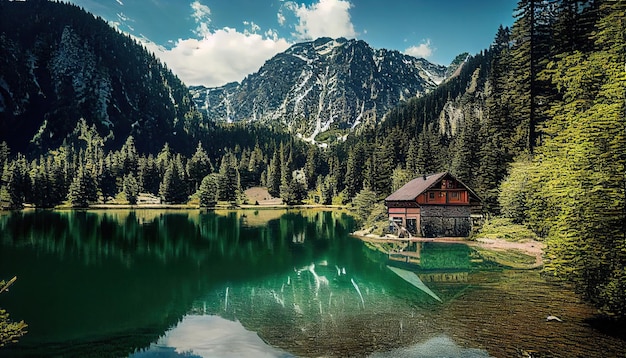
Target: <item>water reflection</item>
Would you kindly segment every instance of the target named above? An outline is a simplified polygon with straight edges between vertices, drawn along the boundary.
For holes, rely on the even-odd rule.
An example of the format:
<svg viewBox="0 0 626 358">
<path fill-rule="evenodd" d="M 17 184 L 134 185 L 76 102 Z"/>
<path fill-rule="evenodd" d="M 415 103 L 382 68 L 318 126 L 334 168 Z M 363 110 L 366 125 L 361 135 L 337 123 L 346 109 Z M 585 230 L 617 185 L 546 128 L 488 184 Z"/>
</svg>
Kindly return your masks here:
<svg viewBox="0 0 626 358">
<path fill-rule="evenodd" d="M 0 275 L 20 277 L 9 294 L 3 295 L 1 304 L 14 318 L 29 323 L 29 332 L 19 344 L 0 351 L 0 356 L 140 356 L 224 356 L 232 352 L 237 356 L 413 356 L 488 357 L 487 351 L 494 356 L 515 356 L 521 349 L 542 351 L 542 347 L 558 347 L 557 356 L 592 356 L 596 350 L 607 356 L 618 356 L 626 351 L 625 342 L 593 331 L 584 322 L 592 312 L 565 289 L 545 282 L 536 271 L 505 271 L 482 260 L 467 245 L 424 243 L 415 248 L 419 261 L 414 264 L 400 263 L 348 236 L 353 226 L 350 217 L 339 211 L 121 211 L 27 211 L 0 215 Z M 561 325 L 544 326 L 547 313 L 567 318 Z"/>
<path fill-rule="evenodd" d="M 235 358 L 256 357 L 263 358 L 286 357 L 293 357 L 287 353 L 270 346 L 261 340 L 258 335 L 245 329 L 239 322 L 227 320 L 218 316 L 210 315 L 186 315 L 175 328 L 169 330 L 155 343 L 151 344 L 149 348 L 129 356 L 134 358 L 157 357 L 221 357 L 226 358 L 231 357 Z"/>
<path fill-rule="evenodd" d="M 215 315 L 187 315 L 176 327 L 167 331 L 163 337 L 146 349 L 131 355 L 130 358 L 177 357 L 197 357 L 201 358 L 216 357 L 260 358 L 293 357 L 293 355 L 273 347 L 264 342 L 256 333 L 246 330 L 239 321 L 231 321 Z M 412 358 L 416 357 L 429 358 L 487 358 L 492 357 L 485 350 L 461 347 L 446 335 L 440 335 L 407 347 L 398 348 L 384 352 L 376 352 L 370 355 L 371 358 Z"/>
<path fill-rule="evenodd" d="M 439 302 L 430 295 L 413 287 L 388 269 L 386 258 L 364 247 L 360 241 L 350 238 L 351 219 L 343 213 L 334 211 L 236 211 L 211 212 L 194 211 L 27 211 L 0 216 L 0 272 L 9 272 L 20 276 L 20 284 L 4 301 L 12 315 L 29 323 L 31 331 L 10 354 L 43 355 L 60 350 L 69 355 L 83 353 L 86 346 L 98 341 L 99 354 L 114 356 L 125 355 L 154 343 L 170 328 L 183 325 L 187 314 L 213 315 L 239 323 L 274 346 L 306 356 L 312 340 L 330 337 L 319 348 L 322 356 L 338 350 L 369 352 L 377 351 L 377 345 L 357 344 L 359 336 L 351 332 L 378 325 L 375 315 L 408 333 L 420 322 L 421 309 L 438 306 Z M 429 282 L 444 302 L 455 296 L 459 288 Z M 408 334 L 389 339 L 383 346 L 389 348 L 413 338 Z M 451 260 L 438 258 L 439 262 L 449 266 Z M 455 258 L 456 249 L 446 254 Z M 429 248 L 422 251 L 428 257 Z"/>
<path fill-rule="evenodd" d="M 441 300 L 434 299 L 431 294 L 408 283 L 382 262 L 374 260 L 346 260 L 340 256 L 336 257 L 325 255 L 321 260 L 274 275 L 238 283 L 232 283 L 215 289 L 194 302 L 191 314 L 219 316 L 242 324 L 246 329 L 257 333 L 264 341 L 291 353 L 304 356 L 331 355 L 335 356 L 362 355 L 380 350 L 390 350 L 410 343 L 417 339 L 427 340 L 437 335 L 437 327 L 429 318 L 430 314 L 441 308 Z M 430 282 L 431 287 L 441 293 L 445 300 L 456 295 L 465 285 L 455 285 Z"/>
<path fill-rule="evenodd" d="M 369 356 L 372 358 L 413 358 L 417 357 L 424 358 L 439 358 L 443 357 L 450 358 L 480 358 L 491 357 L 485 350 L 470 348 L 463 348 L 456 343 L 448 336 L 442 335 L 427 340 L 408 347 L 399 348 L 388 352 L 378 352 Z"/>
<path fill-rule="evenodd" d="M 121 211 L 26 211 L 0 215 L 0 273 L 19 276 L 20 282 L 3 300 L 3 305 L 17 319 L 23 319 L 29 323 L 29 333 L 12 351 L 2 350 L 0 354 L 51 355 L 58 349 L 69 355 L 78 354 L 91 342 L 100 342 L 99 348 L 102 355 L 121 356 L 148 345 L 180 320 L 191 308 L 194 301 L 226 283 L 246 282 L 307 266 L 321 256 L 338 256 L 345 251 L 342 242 L 355 243 L 347 237 L 352 222 L 344 213 L 327 211 L 283 212 L 277 219 L 275 210 L 266 222 L 268 212 L 246 212 L 247 220 L 242 220 L 242 212 L 165 211 L 144 210 Z M 292 237 L 302 238 L 294 244 Z"/>
</svg>

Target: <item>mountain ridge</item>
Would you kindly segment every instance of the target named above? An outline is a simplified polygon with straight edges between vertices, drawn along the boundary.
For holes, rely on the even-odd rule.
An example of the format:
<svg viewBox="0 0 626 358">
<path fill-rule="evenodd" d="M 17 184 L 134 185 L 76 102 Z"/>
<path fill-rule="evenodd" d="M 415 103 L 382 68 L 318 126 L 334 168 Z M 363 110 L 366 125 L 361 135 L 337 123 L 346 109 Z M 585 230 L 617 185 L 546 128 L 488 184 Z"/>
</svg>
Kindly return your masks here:
<svg viewBox="0 0 626 358">
<path fill-rule="evenodd" d="M 218 87 L 191 86 L 190 91 L 197 106 L 212 122 L 261 122 L 271 126 L 280 126 L 309 141 L 314 141 L 317 135 L 330 130 L 354 130 L 361 126 L 374 125 L 382 120 L 387 111 L 408 99 L 428 93 L 448 78 L 456 68 L 433 64 L 424 59 L 412 57 L 394 50 L 374 49 L 362 40 L 319 38 L 312 41 L 298 43 L 271 58 L 256 72 L 249 75 L 239 83 L 235 82 Z"/>
</svg>

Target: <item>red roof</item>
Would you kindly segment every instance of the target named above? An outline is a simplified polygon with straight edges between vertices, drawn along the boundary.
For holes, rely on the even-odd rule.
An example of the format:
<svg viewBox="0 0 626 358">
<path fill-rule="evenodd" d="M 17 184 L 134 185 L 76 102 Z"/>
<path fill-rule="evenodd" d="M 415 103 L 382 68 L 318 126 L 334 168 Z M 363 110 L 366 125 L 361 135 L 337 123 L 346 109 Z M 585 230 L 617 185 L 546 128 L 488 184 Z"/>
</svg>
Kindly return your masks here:
<svg viewBox="0 0 626 358">
<path fill-rule="evenodd" d="M 421 176 L 417 178 L 410 181 L 395 192 L 388 196 L 384 201 L 415 201 L 418 196 L 427 190 L 440 181 L 444 177 L 449 173 L 446 172 L 425 176 Z"/>
</svg>

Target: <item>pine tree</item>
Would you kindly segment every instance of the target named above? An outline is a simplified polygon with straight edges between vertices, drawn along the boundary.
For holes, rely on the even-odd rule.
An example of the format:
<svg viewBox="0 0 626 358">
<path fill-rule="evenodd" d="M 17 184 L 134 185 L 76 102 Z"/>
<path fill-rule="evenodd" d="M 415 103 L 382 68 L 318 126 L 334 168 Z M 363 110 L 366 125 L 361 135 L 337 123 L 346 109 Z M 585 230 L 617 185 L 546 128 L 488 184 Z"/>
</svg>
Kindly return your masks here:
<svg viewBox="0 0 626 358">
<path fill-rule="evenodd" d="M 332 175 L 326 175 L 321 183 L 320 188 L 321 200 L 321 204 L 328 205 L 332 204 L 333 197 L 335 196 L 338 190 L 336 181 Z"/>
<path fill-rule="evenodd" d="M 281 142 L 280 149 L 281 166 L 280 169 L 280 197 L 284 199 L 286 197 L 292 195 L 289 192 L 290 188 L 290 184 L 292 180 L 293 166 L 293 153 L 291 145 L 285 145 Z"/>
<path fill-rule="evenodd" d="M 409 143 L 409 147 L 406 160 L 405 166 L 406 170 L 410 172 L 412 176 L 416 176 L 420 174 L 418 163 L 418 159 L 419 145 L 416 138 L 412 138 Z"/>
<path fill-rule="evenodd" d="M 121 168 L 122 172 L 121 175 L 133 174 L 137 175 L 138 166 L 138 162 L 139 156 L 136 149 L 134 139 L 132 136 L 129 136 L 120 151 Z"/>
<path fill-rule="evenodd" d="M 105 158 L 102 167 L 101 173 L 99 178 L 101 194 L 105 202 L 110 198 L 115 197 L 118 191 L 116 180 L 116 175 L 115 170 L 112 163 L 112 156 L 110 152 Z"/>
<path fill-rule="evenodd" d="M 287 187 L 282 189 L 281 197 L 287 205 L 296 205 L 301 204 L 307 193 L 306 186 L 306 180 L 305 175 L 303 170 L 298 170 L 293 173 L 292 178 L 290 182 Z"/>
<path fill-rule="evenodd" d="M 10 169 L 8 161 L 5 161 L 2 172 L 4 174 L 0 178 L 0 209 L 12 209 L 17 207 L 13 199 L 12 192 L 11 194 L 12 189 L 9 185 L 11 180 L 10 175 Z"/>
<path fill-rule="evenodd" d="M 499 133 L 501 137 L 509 139 L 513 137 L 516 125 L 513 121 L 511 112 L 512 100 L 517 94 L 511 87 L 510 70 L 511 66 L 510 43 L 510 29 L 500 26 L 493 43 L 491 47 L 490 66 L 490 70 L 488 76 L 488 83 L 490 87 L 490 92 L 485 102 L 487 114 L 487 119 L 484 125 L 489 133 Z M 511 141 L 507 143 L 503 143 L 504 147 L 510 153 L 514 151 L 519 151 L 520 148 Z"/>
<path fill-rule="evenodd" d="M 345 176 L 346 168 L 344 156 L 340 161 L 339 155 L 328 155 L 328 173 L 332 178 L 332 179 L 336 185 L 335 195 L 341 191 L 345 190 L 345 186 L 343 184 L 345 180 Z"/>
<path fill-rule="evenodd" d="M 242 151 L 238 161 L 238 167 L 237 169 L 239 174 L 240 180 L 240 184 L 242 189 L 250 187 L 253 181 L 252 174 L 248 169 L 249 168 L 251 153 L 250 149 L 246 147 Z"/>
<path fill-rule="evenodd" d="M 52 197 L 53 193 L 52 183 L 49 174 L 51 171 L 45 158 L 40 157 L 37 163 L 33 164 L 31 172 L 32 192 L 32 202 L 36 207 L 45 208 L 53 207 L 55 204 Z"/>
<path fill-rule="evenodd" d="M 465 122 L 456 138 L 456 142 L 451 151 L 453 152 L 450 172 L 466 184 L 474 188 L 475 178 L 475 173 L 481 172 L 477 170 L 479 166 L 479 155 L 477 155 L 480 147 L 479 140 L 479 119 L 471 115 Z"/>
<path fill-rule="evenodd" d="M 478 174 L 475 179 L 470 183 L 477 191 L 482 198 L 483 209 L 487 212 L 495 214 L 499 213 L 498 197 L 499 193 L 498 187 L 506 175 L 509 158 L 505 152 L 499 135 L 494 133 L 490 136 L 485 133 L 488 130 L 484 128 L 479 136 L 482 143 L 478 152 L 479 163 L 477 163 L 478 170 Z"/>
<path fill-rule="evenodd" d="M 263 171 L 263 167 L 267 166 L 267 163 L 264 163 L 264 156 L 262 151 L 259 145 L 259 142 L 257 141 L 253 150 L 250 155 L 250 158 L 247 169 L 251 176 L 252 180 L 251 184 L 257 185 L 261 184 L 262 186 L 267 184 L 262 184 L 261 175 Z"/>
<path fill-rule="evenodd" d="M 0 141 L 0 178 L 2 177 L 4 172 L 3 172 L 5 164 L 8 162 L 10 154 L 10 150 L 6 142 L 2 141 L 1 143 Z"/>
<path fill-rule="evenodd" d="M 3 169 L 2 188 L 0 194 L 0 202 L 5 207 L 11 209 L 19 209 L 23 208 L 27 195 L 32 191 L 29 170 L 29 166 L 24 155 L 18 154 L 16 159 L 9 164 L 5 165 L 5 169 Z"/>
<path fill-rule="evenodd" d="M 159 193 L 159 189 L 161 181 L 161 177 L 159 169 L 157 163 L 152 154 L 149 154 L 148 157 L 144 157 L 139 163 L 139 181 L 141 190 L 145 192 L 150 193 L 156 195 Z"/>
<path fill-rule="evenodd" d="M 66 150 L 62 146 L 59 150 L 51 153 L 52 155 L 48 157 L 51 183 L 52 184 L 51 191 L 51 198 L 54 205 L 57 205 L 66 200 L 71 181 L 69 164 L 71 152 Z"/>
<path fill-rule="evenodd" d="M 200 184 L 204 177 L 213 172 L 213 167 L 208 156 L 206 152 L 203 148 L 201 142 L 199 142 L 196 151 L 192 157 L 187 164 L 187 170 L 193 191 L 197 190 Z"/>
<path fill-rule="evenodd" d="M 281 167 L 282 167 L 278 151 L 274 151 L 273 156 L 270 162 L 268 169 L 267 179 L 268 183 L 268 193 L 274 197 L 280 197 L 281 175 Z"/>
<path fill-rule="evenodd" d="M 78 172 L 71 183 L 67 199 L 73 207 L 82 208 L 88 207 L 91 202 L 95 202 L 97 199 L 97 190 L 96 181 L 92 174 L 91 163 L 79 166 Z"/>
<path fill-rule="evenodd" d="M 511 37 L 514 45 L 511 49 L 511 71 L 509 75 L 511 82 L 510 87 L 514 94 L 511 98 L 511 110 L 510 115 L 515 117 L 512 121 L 516 129 L 516 133 L 513 139 L 517 147 L 526 149 L 531 153 L 540 142 L 541 138 L 538 132 L 539 124 L 545 120 L 541 110 L 551 95 L 549 85 L 545 79 L 540 79 L 538 75 L 549 56 L 549 45 L 551 36 L 549 24 L 551 20 L 550 17 L 549 4 L 540 0 L 520 0 L 516 9 L 516 20 L 512 28 Z"/>
<path fill-rule="evenodd" d="M 177 204 L 184 203 L 188 200 L 187 187 L 182 170 L 182 165 L 179 160 L 171 160 L 165 173 L 159 189 L 159 194 L 164 202 L 167 203 Z"/>
<path fill-rule="evenodd" d="M 233 152 L 229 151 L 222 158 L 219 171 L 220 178 L 219 195 L 220 200 L 231 202 L 237 202 L 238 199 L 241 192 L 240 176 L 238 170 L 237 160 Z"/>
<path fill-rule="evenodd" d="M 311 145 L 307 151 L 305 167 L 305 172 L 307 183 L 307 189 L 310 189 L 314 187 L 317 181 L 317 177 L 319 172 L 320 162 L 319 154 L 318 150 L 315 146 Z"/>
<path fill-rule="evenodd" d="M 364 178 L 363 173 L 363 169 L 365 165 L 365 154 L 361 145 L 357 145 L 349 150 L 346 165 L 346 171 L 344 179 L 345 190 L 345 197 L 352 199 L 363 187 L 363 182 Z"/>
<path fill-rule="evenodd" d="M 392 174 L 395 164 L 394 158 L 395 156 L 393 142 L 393 138 L 387 138 L 385 141 L 377 145 L 376 149 L 372 154 L 369 167 L 370 173 L 370 180 L 369 184 L 371 189 L 376 193 L 379 199 L 382 199 L 391 193 L 392 181 Z"/>
<path fill-rule="evenodd" d="M 423 131 L 418 135 L 418 140 L 419 146 L 416 161 L 416 166 L 418 173 L 425 174 L 429 174 L 435 172 L 435 168 L 436 164 L 434 162 L 435 155 L 434 152 L 434 148 L 432 148 L 433 139 L 433 135 L 428 131 Z"/>
<path fill-rule="evenodd" d="M 392 182 L 391 191 L 394 192 L 401 188 L 404 185 L 416 177 L 414 173 L 408 170 L 404 169 L 400 167 L 396 167 L 393 171 L 392 176 Z"/>
<path fill-rule="evenodd" d="M 123 181 L 123 191 L 125 195 L 128 202 L 132 205 L 136 205 L 138 197 L 139 191 L 139 186 L 138 182 L 133 174 L 129 173 L 129 174 L 125 175 Z"/>
<path fill-rule="evenodd" d="M 201 183 L 198 193 L 200 203 L 200 207 L 213 207 L 217 205 L 219 194 L 219 189 L 221 177 L 218 173 L 213 173 L 204 177 Z"/>
<path fill-rule="evenodd" d="M 170 163 L 173 158 L 172 152 L 168 143 L 165 143 L 163 147 L 156 157 L 156 164 L 160 174 L 162 178 L 166 171 L 169 167 Z"/>
</svg>

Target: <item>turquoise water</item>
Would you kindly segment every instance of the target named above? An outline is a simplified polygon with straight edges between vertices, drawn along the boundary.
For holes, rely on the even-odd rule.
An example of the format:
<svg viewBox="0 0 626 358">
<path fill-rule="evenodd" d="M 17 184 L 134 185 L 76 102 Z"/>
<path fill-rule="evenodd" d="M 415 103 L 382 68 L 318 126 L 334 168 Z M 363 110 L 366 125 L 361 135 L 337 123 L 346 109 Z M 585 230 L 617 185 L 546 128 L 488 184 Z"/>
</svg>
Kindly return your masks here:
<svg viewBox="0 0 626 358">
<path fill-rule="evenodd" d="M 29 333 L 16 344 L 0 350 L 0 356 L 211 357 L 369 356 L 380 357 L 493 357 L 515 356 L 534 351 L 553 356 L 625 356 L 626 344 L 622 338 L 606 335 L 588 322 L 595 312 L 566 288 L 544 281 L 537 271 L 512 271 L 483 260 L 467 245 L 426 243 L 420 245 L 420 265 L 400 265 L 388 261 L 386 256 L 370 249 L 359 240 L 348 236 L 353 229 L 352 219 L 343 211 L 297 210 L 254 210 L 211 212 L 200 211 L 114 210 L 106 211 L 29 211 L 0 214 L 0 278 L 19 277 L 15 285 L 0 297 L 0 307 L 7 309 L 13 319 L 27 321 Z M 564 318 L 562 324 L 544 321 L 549 313 Z"/>
</svg>

